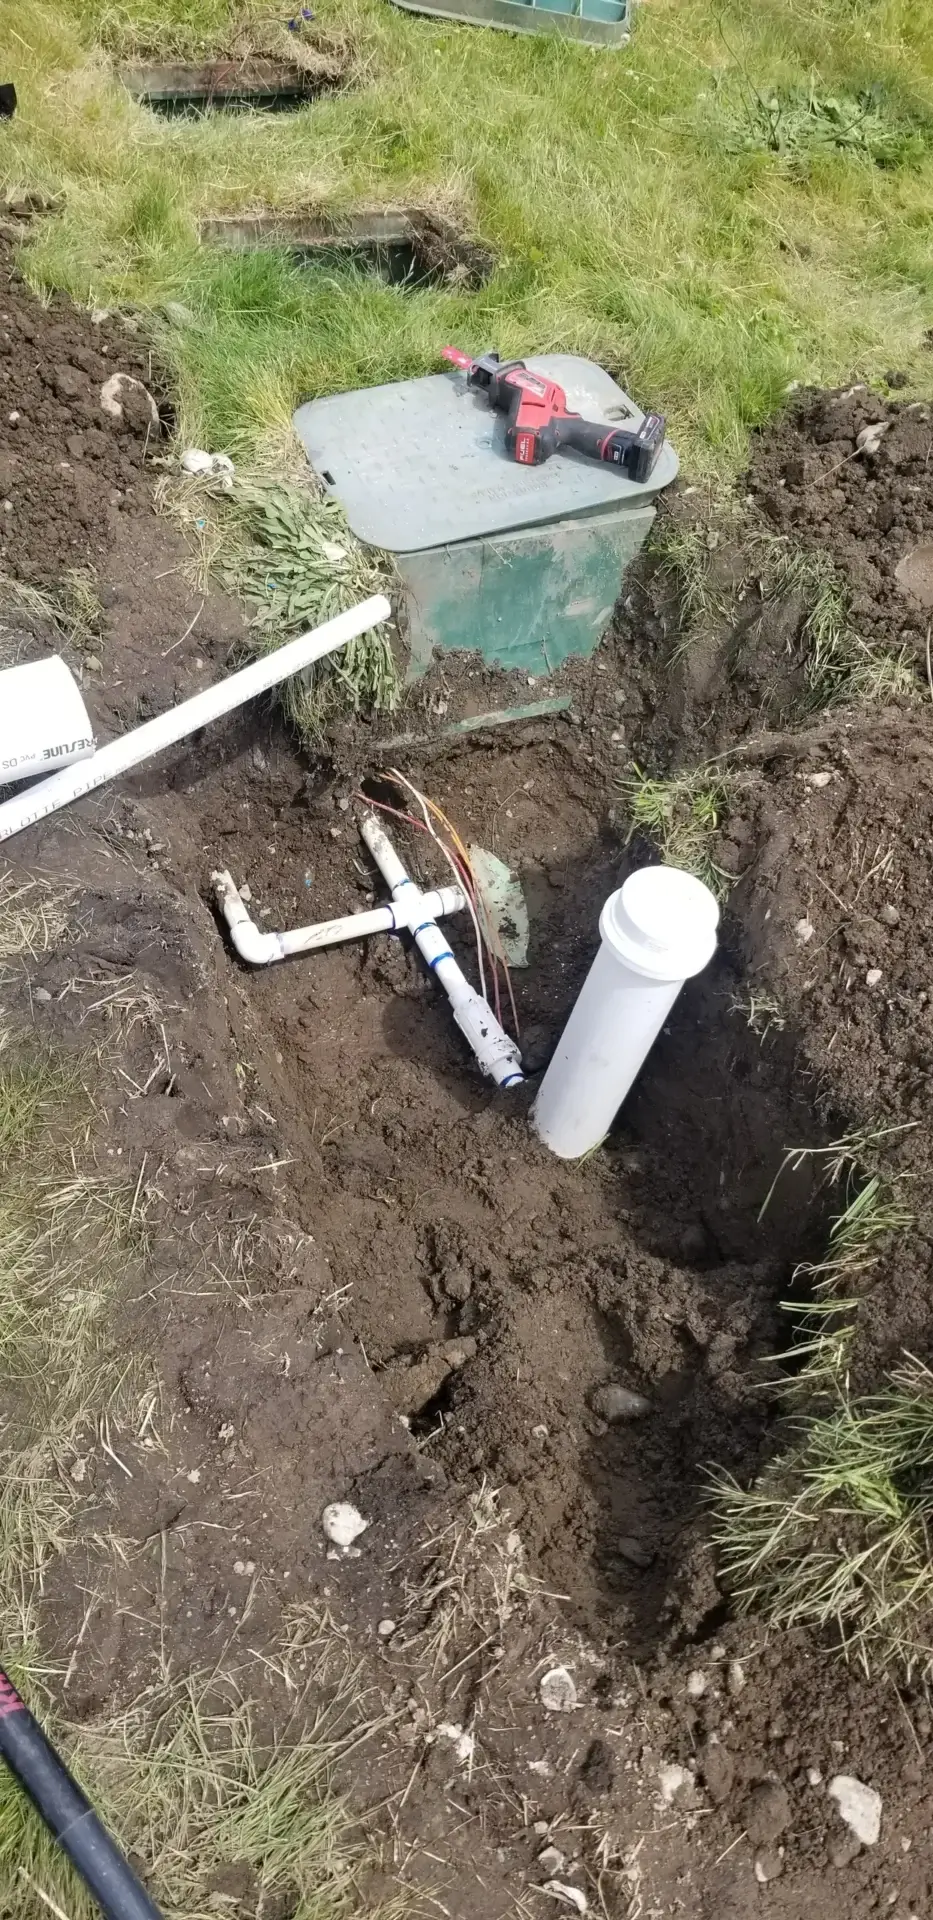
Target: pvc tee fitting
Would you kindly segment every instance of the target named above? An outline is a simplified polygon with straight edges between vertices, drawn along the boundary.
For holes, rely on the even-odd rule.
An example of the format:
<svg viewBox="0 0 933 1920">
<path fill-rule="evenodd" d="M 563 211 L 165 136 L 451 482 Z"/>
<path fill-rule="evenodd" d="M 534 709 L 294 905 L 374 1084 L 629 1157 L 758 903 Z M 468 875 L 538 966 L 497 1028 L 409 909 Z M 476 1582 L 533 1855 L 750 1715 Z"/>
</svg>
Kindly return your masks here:
<svg viewBox="0 0 933 1920">
<path fill-rule="evenodd" d="M 533 1126 L 546 1145 L 562 1158 L 577 1158 L 595 1147 L 605 1137 L 686 979 L 701 972 L 715 953 L 720 908 L 710 890 L 694 876 L 675 868 L 659 866 L 638 870 L 606 901 L 599 922 L 601 944 L 541 1084 L 531 1115 Z"/>
</svg>

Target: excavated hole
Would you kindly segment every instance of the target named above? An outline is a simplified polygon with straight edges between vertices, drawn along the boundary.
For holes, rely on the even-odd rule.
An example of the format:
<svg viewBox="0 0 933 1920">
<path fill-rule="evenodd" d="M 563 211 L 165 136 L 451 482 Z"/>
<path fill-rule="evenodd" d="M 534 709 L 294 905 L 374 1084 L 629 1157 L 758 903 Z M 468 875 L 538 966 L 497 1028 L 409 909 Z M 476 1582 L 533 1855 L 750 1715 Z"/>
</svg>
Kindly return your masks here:
<svg viewBox="0 0 933 1920">
<path fill-rule="evenodd" d="M 202 65 L 174 64 L 126 66 L 120 69 L 120 81 L 140 104 L 165 117 L 198 116 L 209 112 L 254 109 L 273 112 L 297 110 L 321 94 L 346 83 L 342 66 L 329 59 L 313 70 L 292 62 L 258 57 L 238 60 L 216 60 Z"/>
<path fill-rule="evenodd" d="M 762 1219 L 760 1209 L 789 1143 L 821 1139 L 808 1091 L 796 1078 L 794 1036 L 786 1029 L 763 1043 L 733 1006 L 742 980 L 727 932 L 717 963 L 683 993 L 609 1142 L 582 1165 L 556 1161 L 537 1143 L 526 1116 L 533 1088 L 500 1098 L 471 1066 L 444 999 L 405 939 L 386 935 L 248 973 L 222 957 L 220 981 L 248 1007 L 251 1058 L 264 1079 L 263 1105 L 275 1118 L 294 1216 L 321 1248 L 382 1391 L 427 1453 L 459 1481 L 482 1478 L 503 1489 L 539 1571 L 589 1621 L 609 1613 L 637 1648 L 653 1645 L 673 1605 L 700 1621 L 709 1601 L 684 1601 L 686 1534 L 700 1523 L 711 1461 L 747 1475 L 768 1448 L 773 1403 L 763 1388 L 765 1359 L 789 1344 L 781 1308 L 797 1261 L 819 1257 L 825 1243 L 825 1203 L 807 1166 L 781 1181 Z M 595 952 L 598 910 L 626 868 L 618 838 L 601 829 L 606 793 L 571 728 L 553 724 L 532 737 L 516 728 L 507 742 L 468 746 L 407 769 L 456 822 L 463 838 L 494 849 L 522 878 L 533 914 L 530 965 L 512 976 L 525 1049 L 542 1066 Z M 365 753 L 349 781 L 307 766 L 277 730 L 261 736 L 245 722 L 178 761 L 165 837 L 190 847 L 190 877 L 208 908 L 210 869 L 225 866 L 249 884 L 257 924 L 275 930 L 361 909 L 385 894 L 357 835 L 351 793 L 373 772 Z M 428 885 L 444 879 L 436 848 L 395 820 L 390 827 L 411 870 Z M 611 1425 L 599 1413 L 599 1389 L 620 1383 L 651 1403 L 645 1416 Z M 448 926 L 454 953 L 472 967 L 470 925 L 458 916 Z"/>
<path fill-rule="evenodd" d="M 473 291 L 486 283 L 495 265 L 491 251 L 465 238 L 439 216 L 414 208 L 366 211 L 338 218 L 321 213 L 286 215 L 274 212 L 236 217 L 209 218 L 201 222 L 200 235 L 203 242 L 229 249 L 285 249 L 302 265 L 317 271 L 365 271 L 386 284 L 412 290 L 441 285 Z"/>
</svg>

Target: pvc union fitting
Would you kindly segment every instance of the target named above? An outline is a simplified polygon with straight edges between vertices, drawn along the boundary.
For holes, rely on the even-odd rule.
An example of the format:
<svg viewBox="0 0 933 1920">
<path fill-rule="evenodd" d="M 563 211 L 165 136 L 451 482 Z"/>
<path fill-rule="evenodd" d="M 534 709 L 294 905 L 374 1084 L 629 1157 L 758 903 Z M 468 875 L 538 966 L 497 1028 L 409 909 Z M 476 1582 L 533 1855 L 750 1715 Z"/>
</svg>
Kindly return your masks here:
<svg viewBox="0 0 933 1920">
<path fill-rule="evenodd" d="M 634 873 L 606 902 L 599 920 L 600 946 L 539 1089 L 531 1114 L 532 1125 L 546 1145 L 562 1158 L 577 1158 L 597 1146 L 608 1132 L 685 980 L 703 970 L 715 952 L 720 908 L 710 890 L 692 875 L 672 867 L 649 867 Z"/>
</svg>

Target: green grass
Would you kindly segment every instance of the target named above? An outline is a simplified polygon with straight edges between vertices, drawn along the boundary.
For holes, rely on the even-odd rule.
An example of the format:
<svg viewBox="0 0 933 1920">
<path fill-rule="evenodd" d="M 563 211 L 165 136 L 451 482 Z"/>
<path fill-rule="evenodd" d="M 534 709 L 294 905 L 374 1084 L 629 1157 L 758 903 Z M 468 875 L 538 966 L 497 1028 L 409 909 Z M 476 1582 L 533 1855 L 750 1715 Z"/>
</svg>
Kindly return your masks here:
<svg viewBox="0 0 933 1920">
<path fill-rule="evenodd" d="M 215 1679 L 158 1688 L 144 1702 L 111 1721 L 66 1735 L 69 1763 L 125 1849 L 146 1863 L 147 1881 L 167 1920 L 215 1920 L 219 1913 L 285 1912 L 294 1920 L 339 1920 L 360 1908 L 356 1877 L 359 1859 L 346 1809 L 329 1791 L 328 1771 L 332 1745 L 323 1727 L 310 1737 L 264 1746 L 249 1709 L 231 1682 Z M 0 1773 L 0 1911 L 30 1920 L 48 1920 L 50 1900 L 71 1920 L 96 1920 L 98 1910 L 5 1768 Z M 242 1908 L 233 1890 L 245 1895 Z"/>
<path fill-rule="evenodd" d="M 339 504 L 317 496 L 306 486 L 254 482 L 246 486 L 235 482 L 231 495 L 220 497 L 224 584 L 241 595 L 254 610 L 253 631 L 258 651 L 264 651 L 391 587 L 394 570 L 390 556 L 362 550 L 351 534 Z M 328 716 L 339 702 L 358 711 L 392 712 L 400 702 L 401 682 L 388 630 L 384 625 L 356 639 L 315 668 L 285 683 L 278 697 L 300 737 L 313 746 L 320 739 Z M 234 537 L 222 521 L 233 519 Z"/>
<path fill-rule="evenodd" d="M 720 901 L 729 893 L 730 877 L 714 861 L 711 847 L 728 805 L 731 782 L 708 767 L 666 777 L 650 778 L 635 764 L 631 774 L 621 785 L 621 802 L 629 822 L 628 841 L 638 832 L 650 839 L 666 864 L 684 869 L 702 880 Z"/>
<path fill-rule="evenodd" d="M 790 1366 L 781 1388 L 793 1406 L 788 1443 L 750 1488 L 723 1472 L 713 1474 L 714 1533 L 724 1580 L 742 1610 L 763 1614 L 772 1626 L 833 1629 L 844 1652 L 866 1668 L 933 1677 L 933 1568 L 928 1530 L 933 1517 L 933 1374 L 909 1355 L 877 1394 L 852 1395 L 849 1376 L 859 1300 L 880 1256 L 913 1222 L 896 1179 L 864 1168 L 897 1129 L 878 1129 L 845 1136 L 822 1148 L 790 1151 L 779 1170 L 816 1158 L 827 1181 L 841 1184 L 845 1206 L 832 1222 L 823 1259 L 798 1265 L 793 1278 L 806 1288 L 806 1298 L 783 1303 L 796 1334 L 791 1349 L 776 1359 Z"/>
<path fill-rule="evenodd" d="M 775 1627 L 834 1628 L 843 1650 L 870 1672 L 891 1669 L 902 1677 L 933 1677 L 933 1561 L 930 1550 L 930 1526 L 933 1519 L 933 1375 L 920 1363 L 908 1357 L 881 1393 L 853 1400 L 840 1385 L 830 1412 L 801 1426 L 796 1443 L 747 1491 L 725 1474 L 718 1478 L 716 1535 L 724 1577 L 744 1610 L 764 1614 Z"/>
<path fill-rule="evenodd" d="M 788 382 L 880 377 L 894 364 L 925 380 L 923 334 L 933 322 L 933 274 L 926 223 L 933 185 L 933 13 L 906 0 L 771 0 L 713 10 L 700 0 L 638 8 L 632 43 L 615 53 L 432 23 L 372 0 L 326 0 L 318 19 L 323 40 L 352 53 L 353 85 L 296 114 L 160 121 L 125 98 L 108 71 L 108 59 L 136 48 L 200 51 L 229 46 L 233 18 L 242 44 L 292 45 L 264 5 L 141 0 L 7 0 L 0 16 L 0 56 L 21 90 L 21 111 L 4 133 L 1 165 L 10 182 L 65 191 L 65 208 L 37 232 L 26 263 L 38 285 L 65 285 L 81 300 L 184 304 L 191 319 L 164 323 L 165 348 L 179 376 L 185 435 L 242 454 L 283 433 L 298 398 L 433 370 L 445 340 L 517 354 L 556 348 L 588 354 L 617 371 L 632 392 L 669 413 L 672 435 L 692 471 L 729 476 L 743 461 L 748 432 L 779 405 Z M 299 273 L 284 255 L 250 260 L 197 249 L 197 216 L 265 204 L 283 208 L 427 203 L 448 212 L 495 250 L 498 268 L 482 292 L 400 291 L 334 272 Z M 798 92 L 821 102 L 871 97 L 872 142 L 820 140 L 802 176 L 788 171 L 783 153 L 736 142 L 737 100 L 789 99 Z M 911 139 L 892 164 L 876 165 L 877 142 L 908 129 Z"/>
</svg>

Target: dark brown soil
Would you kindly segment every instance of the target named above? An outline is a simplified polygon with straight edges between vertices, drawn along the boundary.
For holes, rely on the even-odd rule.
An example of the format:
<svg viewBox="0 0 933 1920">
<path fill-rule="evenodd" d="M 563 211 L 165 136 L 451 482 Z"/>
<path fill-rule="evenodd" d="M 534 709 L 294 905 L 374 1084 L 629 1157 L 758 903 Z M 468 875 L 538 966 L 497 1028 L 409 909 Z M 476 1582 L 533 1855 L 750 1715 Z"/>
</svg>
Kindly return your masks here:
<svg viewBox="0 0 933 1920">
<path fill-rule="evenodd" d="M 90 1439 L 80 1545 L 48 1574 L 51 1651 L 70 1651 L 70 1710 L 86 1715 L 139 1694 L 169 1649 L 173 1671 L 231 1666 L 270 1720 L 282 1725 L 306 1676 L 296 1603 L 338 1622 L 385 1721 L 343 1775 L 359 1806 L 387 1801 L 396 1823 L 388 1880 L 430 1882 L 446 1913 L 496 1918 L 548 1878 L 587 1885 L 592 1909 L 816 1920 L 830 1901 L 853 1920 L 927 1912 L 933 1868 L 924 1701 L 869 1683 L 813 1641 L 731 1622 L 707 1542 L 703 1485 L 710 1461 L 748 1479 L 772 1448 L 774 1415 L 761 1363 L 787 1340 L 781 1308 L 795 1263 L 823 1250 L 831 1201 L 804 1166 L 760 1212 L 788 1145 L 818 1144 L 844 1124 L 919 1118 L 927 1053 L 928 722 L 908 708 L 785 732 L 749 754 L 729 839 L 738 880 L 715 966 L 682 996 L 608 1147 L 579 1167 L 550 1158 L 525 1122 L 530 1090 L 499 1098 L 474 1073 L 439 995 L 404 942 L 386 938 L 251 973 L 231 960 L 210 904 L 210 871 L 228 866 L 270 928 L 356 908 L 378 887 L 356 834 L 354 790 L 378 770 L 367 728 L 345 728 L 338 768 L 299 756 L 269 714 L 249 712 L 10 845 L 11 864 L 81 884 L 84 932 L 76 952 L 37 958 L 4 996 L 11 1016 L 67 1043 L 120 1039 L 94 1152 L 141 1172 L 154 1240 L 150 1269 L 122 1307 L 121 1339 L 152 1357 L 163 1382 L 157 1431 L 116 1435 L 132 1481 Z M 632 747 L 657 759 L 679 742 L 750 734 L 762 712 L 735 689 L 709 702 L 665 671 L 673 614 L 647 568 L 598 660 L 567 672 L 572 718 L 405 755 L 405 770 L 523 878 L 533 923 L 530 962 L 515 983 L 528 1069 L 539 1072 L 594 952 L 598 906 L 642 848 L 624 848 L 611 814 Z M 87 318 L 43 312 L 11 285 L 7 391 L 29 391 L 41 466 L 19 467 L 6 569 L 51 585 L 73 564 L 96 567 L 106 616 L 87 692 L 105 732 L 215 676 L 243 630 L 234 605 L 190 590 L 180 542 L 152 512 L 144 439 L 118 433 L 101 462 L 130 460 L 134 478 L 79 526 L 53 456 L 57 437 L 87 433 L 97 365 L 70 401 L 43 382 L 46 328 L 76 374 L 101 347 Z M 903 1319 L 867 1313 L 860 1366 L 878 1376 L 909 1319 L 916 1351 L 929 1344 L 919 1235 L 901 1285 Z M 885 1802 L 879 1846 L 852 1853 L 825 1786 L 841 1770 L 877 1785 Z M 320 1515 L 332 1499 L 353 1499 L 370 1522 L 357 1558 L 329 1558 Z M 559 1661 L 573 1670 L 579 1710 L 545 1712 L 540 1676 Z M 785 1024 L 763 1040 L 746 1019 L 750 986 L 779 996 Z M 644 1395 L 641 1417 L 612 1425 L 604 1417 L 607 1384 Z M 100 1003 L 129 974 L 141 997 L 116 1028 Z M 454 1567 L 466 1597 L 442 1643 L 438 1608 Z M 138 369 L 138 343 L 112 329 L 107 364 Z M 444 1722 L 474 1732 L 474 1765 L 458 1760 Z M 135 1547 L 115 1568 L 100 1544 L 109 1528 Z M 11 612 L 23 645 L 56 644 Z M 465 664 L 450 713 L 477 698 Z M 536 1858 L 551 1838 L 568 1860 L 549 1871 Z M 415 870 L 436 877 L 420 845 L 410 845 Z M 772 444 L 782 464 L 790 427 L 778 424 Z M 101 1605 L 74 1647 L 94 1587 Z M 640 605 L 655 622 L 636 645 Z"/>
<path fill-rule="evenodd" d="M 803 393 L 785 419 L 758 439 L 747 484 L 771 524 L 799 541 L 827 549 L 850 589 L 854 619 L 863 638 L 895 650 L 907 643 L 921 656 L 930 614 L 900 588 L 894 576 L 899 563 L 912 548 L 933 535 L 933 418 L 930 405 L 891 403 L 859 386 L 840 393 Z M 885 427 L 875 451 L 858 451 L 859 431 L 874 423 Z"/>
</svg>

